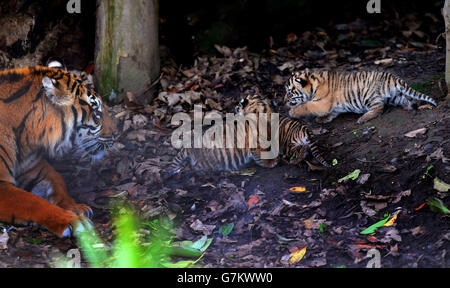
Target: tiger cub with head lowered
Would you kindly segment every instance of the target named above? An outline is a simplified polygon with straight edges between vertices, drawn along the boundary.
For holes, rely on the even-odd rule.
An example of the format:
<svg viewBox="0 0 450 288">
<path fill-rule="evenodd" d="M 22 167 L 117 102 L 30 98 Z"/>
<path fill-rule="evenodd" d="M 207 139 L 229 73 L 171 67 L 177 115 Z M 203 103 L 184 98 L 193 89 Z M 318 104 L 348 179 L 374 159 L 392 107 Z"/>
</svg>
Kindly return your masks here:
<svg viewBox="0 0 450 288">
<path fill-rule="evenodd" d="M 303 71 L 294 73 L 286 85 L 286 93 L 284 101 L 288 107 L 290 107 L 289 113 L 290 117 L 299 118 L 303 116 L 312 115 L 319 116 L 315 120 L 320 123 L 324 123 L 329 122 L 341 113 L 348 112 L 363 114 L 356 123 L 362 124 L 378 116 L 383 111 L 384 105 L 399 105 L 409 110 L 413 108 L 413 100 L 426 101 L 437 107 L 436 101 L 424 94 L 415 91 L 410 87 L 400 78 L 387 72 L 368 71 L 350 72 L 334 71 L 312 70 L 306 69 Z"/>
<path fill-rule="evenodd" d="M 320 153 L 317 147 L 317 143 L 314 138 L 309 129 L 306 125 L 302 125 L 300 121 L 280 115 L 279 118 L 279 142 L 281 155 L 282 154 L 294 160 L 293 163 L 297 164 L 304 160 L 308 154 L 308 149 L 310 150 L 313 157 L 325 167 L 330 167 L 330 166 Z M 236 113 L 239 114 L 244 115 L 248 113 L 272 113 L 272 107 L 269 99 L 261 97 L 257 95 L 250 95 L 242 99 L 236 107 Z"/>
<path fill-rule="evenodd" d="M 211 145 L 213 147 L 193 148 L 182 148 L 173 160 L 169 167 L 163 175 L 163 179 L 167 179 L 181 172 L 187 164 L 193 170 L 197 172 L 222 171 L 234 171 L 242 168 L 253 161 L 260 166 L 268 168 L 275 167 L 278 162 L 278 153 L 272 157 L 262 157 L 262 153 L 271 153 L 271 147 L 266 148 L 268 145 L 261 145 L 262 138 L 260 134 L 262 129 L 266 129 L 265 135 L 271 135 L 271 129 L 270 124 L 264 127 L 255 117 L 254 121 L 245 121 L 243 124 L 244 129 L 239 129 L 238 124 L 225 122 L 221 128 L 222 133 L 222 137 L 219 141 L 221 145 L 219 147 Z M 211 142 L 218 141 L 214 138 L 218 135 L 211 135 Z M 268 111 L 267 118 L 270 119 L 272 111 Z M 229 139 L 227 137 L 231 139 L 228 144 Z"/>
</svg>

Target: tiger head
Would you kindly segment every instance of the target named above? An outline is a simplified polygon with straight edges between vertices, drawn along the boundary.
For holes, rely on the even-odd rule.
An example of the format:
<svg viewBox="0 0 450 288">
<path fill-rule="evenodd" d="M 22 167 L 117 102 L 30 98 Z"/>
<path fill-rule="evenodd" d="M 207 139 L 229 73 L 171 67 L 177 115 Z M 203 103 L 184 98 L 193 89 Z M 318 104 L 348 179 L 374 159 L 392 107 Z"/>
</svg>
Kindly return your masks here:
<svg viewBox="0 0 450 288">
<path fill-rule="evenodd" d="M 54 68 L 50 68 L 43 71 L 42 84 L 43 91 L 54 108 L 59 111 L 64 123 L 62 130 L 63 135 L 60 143 L 52 146 L 56 149 L 50 149 L 50 154 L 57 156 L 61 155 L 67 148 L 71 148 L 73 157 L 82 158 L 90 158 L 93 160 L 98 160 L 103 156 L 106 149 L 113 145 L 115 134 L 117 129 L 114 122 L 109 115 L 100 96 L 74 75 L 62 69 Z"/>
<path fill-rule="evenodd" d="M 289 107 L 293 107 L 304 103 L 311 100 L 314 96 L 318 84 L 318 80 L 307 68 L 303 71 L 299 72 L 295 72 L 289 79 L 285 87 L 286 89 L 286 93 L 284 99 L 284 103 Z"/>
<path fill-rule="evenodd" d="M 270 100 L 267 98 L 261 97 L 260 95 L 254 94 L 256 95 L 249 95 L 244 98 L 243 97 L 235 108 L 235 113 L 239 115 L 243 115 L 249 113 L 265 113 L 269 114 L 273 112 L 273 111 Z"/>
</svg>

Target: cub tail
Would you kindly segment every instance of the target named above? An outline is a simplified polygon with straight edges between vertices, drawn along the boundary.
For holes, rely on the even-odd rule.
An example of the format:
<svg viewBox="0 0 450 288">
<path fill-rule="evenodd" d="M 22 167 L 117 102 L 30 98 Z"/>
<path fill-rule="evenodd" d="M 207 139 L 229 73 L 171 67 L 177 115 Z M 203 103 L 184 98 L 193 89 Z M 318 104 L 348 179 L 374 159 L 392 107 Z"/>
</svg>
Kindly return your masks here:
<svg viewBox="0 0 450 288">
<path fill-rule="evenodd" d="M 320 152 L 318 148 L 317 143 L 313 138 L 309 129 L 306 129 L 304 132 L 307 137 L 306 142 L 306 144 L 309 148 L 313 157 L 321 164 L 326 167 L 331 167 L 331 166 L 324 158 Z"/>
<path fill-rule="evenodd" d="M 435 106 L 437 106 L 437 105 L 436 101 L 427 95 L 424 94 L 416 91 L 414 90 L 410 87 L 403 81 L 401 81 L 396 87 L 397 89 L 405 95 L 416 100 L 424 101 L 430 103 Z"/>
</svg>

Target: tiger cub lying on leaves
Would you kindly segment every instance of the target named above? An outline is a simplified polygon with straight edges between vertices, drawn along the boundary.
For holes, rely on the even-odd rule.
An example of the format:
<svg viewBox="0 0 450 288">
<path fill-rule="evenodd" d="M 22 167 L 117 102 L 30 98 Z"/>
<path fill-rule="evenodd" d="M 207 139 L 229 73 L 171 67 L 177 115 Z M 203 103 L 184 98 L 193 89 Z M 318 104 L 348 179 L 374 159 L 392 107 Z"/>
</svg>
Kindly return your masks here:
<svg viewBox="0 0 450 288">
<path fill-rule="evenodd" d="M 272 159 L 261 159 L 261 152 L 267 152 L 269 148 L 264 149 L 259 146 L 260 135 L 256 135 L 258 142 L 258 148 L 213 148 L 183 148 L 174 159 L 168 170 L 162 177 L 166 179 L 182 171 L 184 165 L 187 161 L 194 171 L 231 171 L 240 169 L 253 160 L 259 165 L 268 168 L 275 167 L 279 159 L 278 155 Z M 279 137 L 279 149 L 283 154 L 295 159 L 294 163 L 298 163 L 306 158 L 309 147 L 316 160 L 326 167 L 330 166 L 323 158 L 319 152 L 311 134 L 308 128 L 296 120 L 291 119 L 287 117 L 280 116 L 279 129 L 278 133 L 274 133 L 275 137 Z M 259 96 L 248 96 L 240 101 L 236 109 L 236 114 L 242 115 L 266 113 L 267 119 L 271 119 L 272 110 L 270 101 Z M 244 139 L 248 136 L 253 136 L 258 130 L 252 129 L 246 121 L 245 126 L 245 133 L 241 134 L 234 133 L 238 139 Z M 235 126 L 224 125 L 224 130 L 231 129 L 237 132 Z M 270 135 L 271 124 L 267 124 L 268 130 L 266 135 Z"/>
<path fill-rule="evenodd" d="M 296 159 L 292 163 L 297 164 L 304 160 L 308 154 L 308 149 L 310 149 L 313 157 L 325 167 L 331 167 L 324 159 L 317 147 L 317 143 L 314 138 L 309 129 L 306 125 L 302 125 L 300 121 L 279 115 L 279 142 L 281 154 L 282 154 L 292 159 Z M 248 96 L 240 101 L 236 109 L 236 114 L 259 113 L 263 112 L 265 113 L 272 112 L 272 107 L 269 99 L 255 95 L 253 96 Z"/>
<path fill-rule="evenodd" d="M 295 118 L 299 118 L 303 116 L 312 115 L 319 116 L 315 120 L 320 123 L 324 123 L 329 122 L 341 113 L 348 112 L 352 112 L 360 114 L 365 113 L 358 119 L 357 123 L 362 124 L 378 116 L 383 111 L 384 105 L 399 105 L 409 110 L 413 108 L 413 100 L 426 101 L 437 107 L 436 101 L 424 94 L 415 91 L 406 84 L 403 80 L 396 76 L 385 72 L 369 71 L 349 72 L 313 70 L 305 69 L 304 71 L 296 72 L 288 81 L 286 85 L 286 94 L 284 100 L 285 104 L 290 107 L 289 116 Z"/>
<path fill-rule="evenodd" d="M 236 125 L 225 122 L 223 126 L 221 143 L 223 148 L 216 147 L 206 148 L 182 148 L 173 160 L 167 171 L 163 175 L 164 180 L 182 171 L 187 162 L 192 170 L 199 172 L 210 171 L 234 171 L 242 168 L 254 160 L 260 166 L 268 168 L 275 167 L 278 162 L 278 155 L 271 159 L 266 159 L 260 156 L 264 152 L 269 152 L 271 148 L 264 148 L 261 144 L 261 139 L 257 133 L 262 129 L 266 129 L 266 135 L 271 135 L 270 124 L 265 128 L 255 123 L 253 124 L 259 126 L 252 126 L 249 122 L 245 122 L 244 131 L 240 131 Z M 232 143 L 232 148 L 227 148 L 226 137 L 233 134 Z M 256 145 L 249 145 L 248 139 L 256 139 Z M 242 146 L 237 143 L 245 143 L 245 147 Z M 267 115 L 270 120 L 271 110 Z"/>
</svg>

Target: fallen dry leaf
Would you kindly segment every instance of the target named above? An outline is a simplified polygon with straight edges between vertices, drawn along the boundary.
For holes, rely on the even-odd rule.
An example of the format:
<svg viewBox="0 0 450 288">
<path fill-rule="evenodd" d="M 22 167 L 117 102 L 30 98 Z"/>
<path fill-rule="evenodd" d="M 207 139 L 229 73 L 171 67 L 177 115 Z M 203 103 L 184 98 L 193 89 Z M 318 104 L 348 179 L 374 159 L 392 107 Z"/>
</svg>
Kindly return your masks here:
<svg viewBox="0 0 450 288">
<path fill-rule="evenodd" d="M 297 187 L 292 187 L 288 189 L 288 190 L 292 192 L 298 193 L 309 192 L 306 189 L 306 187 L 300 186 L 295 186 Z"/>
<path fill-rule="evenodd" d="M 252 195 L 249 199 L 247 203 L 247 204 L 250 208 L 251 206 L 257 204 L 259 202 L 259 198 L 255 195 Z"/>
<path fill-rule="evenodd" d="M 397 242 L 401 242 L 402 240 L 401 236 L 399 234 L 398 230 L 393 228 L 391 229 L 385 233 L 385 235 L 381 240 L 380 238 L 380 242 L 385 243 L 389 243 L 393 240 Z"/>
<path fill-rule="evenodd" d="M 450 189 L 450 185 L 439 179 L 440 178 L 435 177 L 433 182 L 434 184 L 433 188 L 438 191 L 441 192 L 448 192 Z"/>
<path fill-rule="evenodd" d="M 388 222 L 387 222 L 382 226 L 392 226 L 395 222 L 400 211 L 397 211 Z"/>
<path fill-rule="evenodd" d="M 424 235 L 426 233 L 426 229 L 425 228 L 421 226 L 416 226 L 418 227 L 415 227 L 411 229 L 410 230 L 413 236 L 420 235 Z"/>
<path fill-rule="evenodd" d="M 196 219 L 190 226 L 190 228 L 194 230 L 194 231 L 201 232 L 206 236 L 210 235 L 214 229 L 215 229 L 216 225 L 208 225 L 204 224 L 198 219 Z"/>
<path fill-rule="evenodd" d="M 426 157 L 426 161 L 429 162 L 430 162 L 432 158 L 435 159 L 439 160 L 439 159 L 443 162 L 441 163 L 447 164 L 449 161 L 449 159 L 444 156 L 443 148 L 441 147 L 437 149 L 432 153 Z"/>
<path fill-rule="evenodd" d="M 385 59 L 375 60 L 374 63 L 376 65 L 380 65 L 387 66 L 393 63 L 393 59 L 391 58 L 387 58 Z"/>
<path fill-rule="evenodd" d="M 356 182 L 359 184 L 363 184 L 366 183 L 370 176 L 370 174 L 366 173 L 368 174 L 364 174 L 360 175 Z"/>
<path fill-rule="evenodd" d="M 308 247 L 304 247 L 304 248 L 293 251 L 295 252 L 290 253 L 289 258 L 289 263 L 292 264 L 299 262 L 304 256 L 306 253 L 306 248 Z"/>
<path fill-rule="evenodd" d="M 419 135 L 422 135 L 426 133 L 427 129 L 428 128 L 419 128 L 421 129 L 414 130 L 409 132 L 403 135 L 406 137 L 411 138 L 417 137 L 415 136 Z"/>
<path fill-rule="evenodd" d="M 323 219 L 319 219 L 317 220 L 315 219 L 317 215 L 318 214 L 313 214 L 311 217 L 303 221 L 305 225 L 305 229 L 319 229 L 321 225 L 324 221 Z"/>
</svg>

